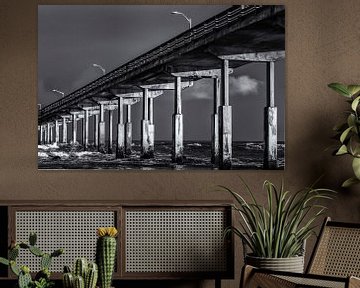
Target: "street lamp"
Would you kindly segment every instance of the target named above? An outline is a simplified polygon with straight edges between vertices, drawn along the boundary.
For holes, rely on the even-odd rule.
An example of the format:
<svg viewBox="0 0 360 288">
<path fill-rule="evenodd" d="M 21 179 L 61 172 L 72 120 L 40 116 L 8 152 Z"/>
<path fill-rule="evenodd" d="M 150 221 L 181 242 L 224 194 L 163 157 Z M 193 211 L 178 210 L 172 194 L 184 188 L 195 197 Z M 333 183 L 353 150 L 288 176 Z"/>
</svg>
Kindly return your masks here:
<svg viewBox="0 0 360 288">
<path fill-rule="evenodd" d="M 65 95 L 65 93 L 61 91 L 54 89 L 50 90 L 53 92 L 55 92 L 61 94 L 63 98 Z"/>
<path fill-rule="evenodd" d="M 188 21 L 189 25 L 189 29 L 193 28 L 192 27 L 192 22 L 191 18 L 187 17 L 184 13 L 178 11 L 174 11 L 170 13 L 176 15 L 180 15 L 182 16 Z"/>
<path fill-rule="evenodd" d="M 107 74 L 106 73 L 106 71 L 101 65 L 97 64 L 92 64 L 93 67 L 96 67 L 102 70 L 103 75 Z"/>
</svg>

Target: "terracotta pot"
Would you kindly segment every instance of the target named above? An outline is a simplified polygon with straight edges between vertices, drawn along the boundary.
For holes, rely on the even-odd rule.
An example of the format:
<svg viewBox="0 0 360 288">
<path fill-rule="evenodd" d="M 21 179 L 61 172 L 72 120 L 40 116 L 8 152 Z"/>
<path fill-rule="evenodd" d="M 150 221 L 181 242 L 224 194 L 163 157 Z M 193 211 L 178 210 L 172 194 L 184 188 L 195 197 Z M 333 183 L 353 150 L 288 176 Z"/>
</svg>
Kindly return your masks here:
<svg viewBox="0 0 360 288">
<path fill-rule="evenodd" d="M 260 268 L 273 270 L 277 271 L 281 271 L 294 272 L 303 273 L 304 271 L 304 256 L 298 256 L 286 258 L 269 258 L 257 257 L 249 255 L 246 255 L 245 259 L 245 263 L 252 266 Z"/>
</svg>

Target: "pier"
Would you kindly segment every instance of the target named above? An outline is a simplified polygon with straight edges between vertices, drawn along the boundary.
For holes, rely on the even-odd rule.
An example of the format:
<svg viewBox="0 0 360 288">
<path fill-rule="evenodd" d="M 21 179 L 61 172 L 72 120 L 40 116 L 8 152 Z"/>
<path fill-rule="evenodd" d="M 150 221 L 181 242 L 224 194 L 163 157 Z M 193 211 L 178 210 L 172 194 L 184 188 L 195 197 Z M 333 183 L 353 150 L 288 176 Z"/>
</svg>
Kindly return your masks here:
<svg viewBox="0 0 360 288">
<path fill-rule="evenodd" d="M 280 5 L 273 6 L 267 5 L 262 6 L 242 5 L 232 7 L 203 22 L 106 74 L 55 102 L 39 110 L 38 124 L 39 144 L 67 143 L 81 146 L 86 152 L 91 146 L 89 139 L 94 139 L 93 147 L 101 153 L 115 154 L 117 158 L 128 158 L 132 153 L 132 124 L 136 121 L 141 122 L 141 159 L 150 159 L 154 157 L 156 129 L 154 99 L 163 95 L 164 91 L 173 91 L 174 105 L 172 113 L 172 149 L 172 163 L 181 164 L 185 158 L 183 139 L 184 132 L 182 108 L 182 90 L 192 89 L 193 83 L 203 78 L 211 78 L 213 87 L 213 104 L 211 118 L 211 161 L 214 166 L 224 170 L 232 168 L 232 130 L 235 124 L 232 120 L 233 111 L 230 96 L 229 77 L 235 68 L 255 62 L 266 62 L 267 90 L 265 97 L 266 103 L 264 110 L 264 169 L 277 169 L 277 109 L 275 101 L 275 62 L 285 58 L 285 7 Z M 133 105 L 142 105 L 142 119 L 135 119 L 131 113 Z"/>
</svg>

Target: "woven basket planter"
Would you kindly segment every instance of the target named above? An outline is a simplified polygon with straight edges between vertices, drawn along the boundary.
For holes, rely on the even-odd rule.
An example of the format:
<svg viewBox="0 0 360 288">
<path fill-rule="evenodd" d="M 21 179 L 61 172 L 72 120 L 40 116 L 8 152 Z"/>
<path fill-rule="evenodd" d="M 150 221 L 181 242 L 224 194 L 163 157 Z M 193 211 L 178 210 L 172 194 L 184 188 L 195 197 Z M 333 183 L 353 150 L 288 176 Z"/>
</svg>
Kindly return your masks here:
<svg viewBox="0 0 360 288">
<path fill-rule="evenodd" d="M 279 271 L 295 272 L 302 273 L 304 272 L 304 256 L 298 256 L 286 258 L 269 258 L 255 257 L 250 255 L 246 255 L 245 259 L 245 263 L 252 266 L 259 268 L 272 270 Z"/>
</svg>

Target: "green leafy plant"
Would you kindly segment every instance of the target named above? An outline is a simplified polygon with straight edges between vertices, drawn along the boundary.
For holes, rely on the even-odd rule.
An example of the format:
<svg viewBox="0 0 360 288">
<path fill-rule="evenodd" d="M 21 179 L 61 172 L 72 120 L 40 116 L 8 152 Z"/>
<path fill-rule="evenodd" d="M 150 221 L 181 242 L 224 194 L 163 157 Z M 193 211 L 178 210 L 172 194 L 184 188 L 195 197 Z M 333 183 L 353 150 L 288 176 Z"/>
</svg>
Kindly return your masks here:
<svg viewBox="0 0 360 288">
<path fill-rule="evenodd" d="M 251 202 L 246 201 L 241 195 L 226 187 L 219 186 L 228 192 L 235 198 L 236 202 L 232 207 L 240 214 L 239 228 L 233 226 L 226 229 L 225 234 L 232 232 L 243 240 L 243 243 L 249 247 L 252 252 L 252 256 L 258 257 L 275 258 L 286 258 L 301 255 L 304 242 L 313 233 L 316 226 L 314 222 L 318 217 L 324 213 L 327 207 L 317 204 L 318 200 L 325 199 L 332 199 L 333 190 L 323 189 L 305 188 L 295 193 L 290 193 L 290 191 L 285 191 L 283 183 L 279 190 L 274 184 L 267 180 L 263 184 L 267 194 L 267 205 L 263 207 L 256 199 L 254 194 L 246 183 L 242 180 L 244 184 L 246 193 L 250 196 Z"/>
<path fill-rule="evenodd" d="M 30 233 L 29 239 L 29 243 L 21 242 L 18 243 L 14 242 L 11 243 L 8 253 L 8 259 L 0 257 L 0 263 L 5 265 L 10 266 L 11 271 L 18 277 L 18 288 L 51 288 L 54 284 L 50 279 L 51 274 L 49 270 L 53 257 L 57 257 L 63 254 L 63 249 L 58 249 L 52 252 L 51 254 L 43 252 L 41 249 L 36 246 L 37 239 L 37 235 L 34 233 Z M 40 258 L 40 263 L 41 269 L 35 276 L 34 281 L 31 276 L 29 267 L 25 265 L 19 266 L 16 262 L 20 249 L 24 249 L 27 250 L 34 255 Z"/>
<path fill-rule="evenodd" d="M 360 85 L 346 85 L 339 83 L 332 83 L 327 86 L 339 94 L 347 98 L 347 101 L 350 105 L 351 109 L 347 113 L 347 117 L 346 122 L 340 124 L 334 127 L 334 129 L 340 142 L 340 145 L 333 154 L 338 155 L 351 155 L 353 159 L 352 162 L 352 168 L 354 173 L 354 177 L 352 177 L 343 182 L 342 187 L 348 187 L 354 184 L 360 183 L 360 113 L 360 109 L 359 105 L 360 99 Z"/>
</svg>

